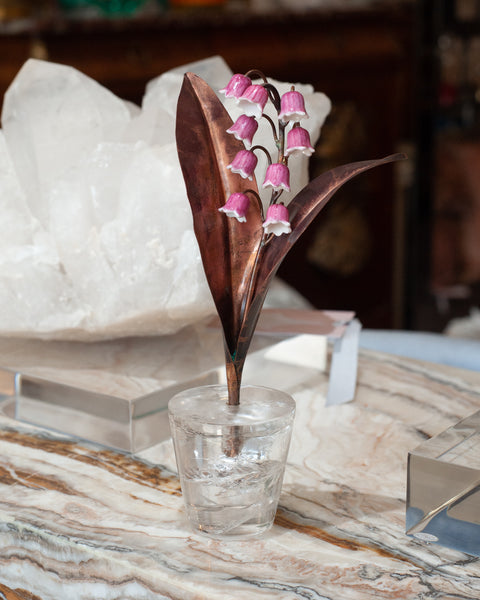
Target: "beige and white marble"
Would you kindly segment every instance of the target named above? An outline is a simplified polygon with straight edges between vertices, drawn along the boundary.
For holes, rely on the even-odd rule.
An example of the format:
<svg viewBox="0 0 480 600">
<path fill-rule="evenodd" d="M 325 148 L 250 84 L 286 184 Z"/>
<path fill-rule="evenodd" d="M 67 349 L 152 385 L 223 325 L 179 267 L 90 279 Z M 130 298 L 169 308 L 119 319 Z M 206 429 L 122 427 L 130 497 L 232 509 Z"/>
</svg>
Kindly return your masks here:
<svg viewBox="0 0 480 600">
<path fill-rule="evenodd" d="M 178 481 L 174 473 L 170 441 L 131 456 L 18 423 L 4 414 L 0 419 L 0 597 L 9 600 L 160 600 L 265 600 L 336 600 L 401 599 L 472 600 L 480 597 L 480 560 L 437 545 L 429 545 L 404 535 L 407 452 L 480 407 L 480 374 L 381 354 L 361 352 L 356 400 L 348 405 L 324 407 L 327 378 L 320 374 L 292 390 L 298 406 L 294 433 L 278 515 L 273 529 L 261 539 L 223 542 L 192 533 L 186 525 Z"/>
</svg>

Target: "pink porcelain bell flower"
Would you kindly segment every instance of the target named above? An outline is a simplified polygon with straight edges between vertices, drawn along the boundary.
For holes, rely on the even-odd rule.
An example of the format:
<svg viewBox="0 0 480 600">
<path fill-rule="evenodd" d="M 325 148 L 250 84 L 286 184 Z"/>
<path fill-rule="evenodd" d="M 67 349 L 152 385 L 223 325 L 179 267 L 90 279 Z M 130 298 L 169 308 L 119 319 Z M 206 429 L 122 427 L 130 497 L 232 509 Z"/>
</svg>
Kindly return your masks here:
<svg viewBox="0 0 480 600">
<path fill-rule="evenodd" d="M 242 193 L 232 193 L 227 200 L 226 204 L 222 207 L 218 209 L 221 212 L 225 213 L 227 217 L 232 217 L 236 218 L 240 222 L 246 222 L 246 215 L 249 205 L 249 199 L 247 195 Z"/>
<path fill-rule="evenodd" d="M 286 191 L 290 191 L 290 185 L 289 183 L 290 175 L 288 167 L 284 164 L 280 163 L 273 163 L 267 167 L 265 178 L 263 184 L 263 188 L 270 187 L 277 191 L 282 190 Z"/>
<path fill-rule="evenodd" d="M 278 236 L 291 233 L 291 228 L 289 220 L 288 208 L 282 204 L 271 204 L 267 210 L 267 214 L 266 219 L 262 225 L 266 234 L 273 234 Z"/>
<path fill-rule="evenodd" d="M 233 134 L 236 139 L 246 142 L 250 145 L 252 145 L 254 136 L 258 128 L 258 123 L 255 117 L 242 114 L 236 121 L 227 131 L 227 133 Z"/>
<path fill-rule="evenodd" d="M 239 74 L 234 74 L 225 88 L 221 89 L 220 92 L 224 93 L 226 98 L 234 98 L 238 99 L 243 93 L 251 84 L 251 79 L 245 75 Z"/>
<path fill-rule="evenodd" d="M 281 100 L 281 109 L 279 115 L 279 117 L 282 121 L 287 122 L 291 121 L 298 122 L 303 119 L 308 117 L 305 107 L 304 98 L 302 94 L 294 89 L 282 95 Z"/>
<path fill-rule="evenodd" d="M 261 116 L 268 100 L 268 91 L 261 85 L 253 84 L 246 88 L 245 90 L 238 99 L 238 105 L 241 111 L 248 116 L 252 116 L 259 119 Z"/>
<path fill-rule="evenodd" d="M 307 156 L 311 156 L 314 151 L 310 141 L 310 137 L 308 131 L 302 127 L 296 126 L 291 129 L 287 134 L 287 141 L 285 153 L 285 156 L 289 156 L 293 154 L 298 154 L 302 153 Z"/>
<path fill-rule="evenodd" d="M 243 178 L 252 180 L 254 171 L 257 164 L 258 160 L 256 156 L 253 151 L 247 150 L 240 150 L 236 155 L 232 162 L 227 167 L 234 173 L 240 174 Z"/>
</svg>

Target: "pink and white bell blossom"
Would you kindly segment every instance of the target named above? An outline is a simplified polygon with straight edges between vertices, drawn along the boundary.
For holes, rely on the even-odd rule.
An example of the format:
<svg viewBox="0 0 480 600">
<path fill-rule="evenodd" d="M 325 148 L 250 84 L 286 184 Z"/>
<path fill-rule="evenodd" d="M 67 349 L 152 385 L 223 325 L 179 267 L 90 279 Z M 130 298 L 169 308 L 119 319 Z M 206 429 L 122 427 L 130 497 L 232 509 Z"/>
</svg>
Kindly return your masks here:
<svg viewBox="0 0 480 600">
<path fill-rule="evenodd" d="M 279 115 L 279 119 L 285 122 L 293 121 L 296 122 L 308 117 L 305 107 L 304 98 L 302 94 L 294 89 L 282 95 L 281 100 L 281 107 Z"/>
<path fill-rule="evenodd" d="M 268 92 L 264 86 L 256 84 L 248 86 L 238 99 L 238 106 L 242 112 L 248 116 L 252 116 L 259 119 L 261 116 L 268 100 Z"/>
<path fill-rule="evenodd" d="M 282 190 L 286 191 L 290 191 L 290 175 L 288 167 L 282 163 L 273 163 L 267 167 L 265 178 L 263 184 L 262 188 L 270 187 L 277 191 Z"/>
<path fill-rule="evenodd" d="M 226 98 L 234 98 L 238 99 L 243 93 L 251 84 L 251 79 L 245 75 L 239 74 L 234 74 L 231 78 L 226 87 L 220 90 L 221 93 L 224 93 Z"/>
<path fill-rule="evenodd" d="M 307 156 L 311 156 L 314 151 L 310 141 L 310 137 L 308 131 L 302 127 L 296 126 L 287 132 L 287 141 L 285 153 L 287 157 L 293 154 L 298 154 L 302 153 Z"/>
<path fill-rule="evenodd" d="M 247 195 L 242 193 L 233 193 L 228 197 L 226 204 L 222 207 L 218 209 L 221 212 L 225 213 L 227 217 L 232 217 L 236 218 L 240 222 L 246 222 L 246 215 L 249 205 L 250 201 Z"/>
<path fill-rule="evenodd" d="M 227 133 L 233 134 L 236 139 L 246 142 L 250 145 L 252 145 L 254 136 L 258 128 L 258 123 L 255 117 L 242 114 L 238 118 L 234 124 L 227 130 Z"/>
<path fill-rule="evenodd" d="M 291 226 L 289 220 L 288 208 L 282 204 L 271 204 L 267 210 L 267 215 L 263 225 L 262 225 L 266 234 L 273 234 L 278 236 L 291 233 Z"/>
<path fill-rule="evenodd" d="M 253 151 L 247 150 L 240 150 L 236 155 L 232 162 L 226 167 L 234 173 L 240 174 L 243 178 L 252 180 L 255 168 L 257 164 L 258 160 L 256 156 Z"/>
</svg>

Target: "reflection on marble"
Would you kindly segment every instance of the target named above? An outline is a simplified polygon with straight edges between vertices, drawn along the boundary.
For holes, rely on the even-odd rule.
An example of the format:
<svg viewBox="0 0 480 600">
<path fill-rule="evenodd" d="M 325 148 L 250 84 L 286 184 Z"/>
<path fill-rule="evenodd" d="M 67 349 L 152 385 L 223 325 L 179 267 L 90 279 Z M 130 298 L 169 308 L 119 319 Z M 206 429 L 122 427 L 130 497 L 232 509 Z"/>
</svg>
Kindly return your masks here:
<svg viewBox="0 0 480 600">
<path fill-rule="evenodd" d="M 274 529 L 258 540 L 224 542 L 203 537 L 187 529 L 169 441 L 133 456 L 108 450 L 20 424 L 7 416 L 0 416 L 0 597 L 17 600 L 52 600 L 62 598 L 114 600 L 187 600 L 272 599 L 291 600 L 442 599 L 477 599 L 480 595 L 480 565 L 478 559 L 444 547 L 427 544 L 405 535 L 406 454 L 421 442 L 477 410 L 480 404 L 480 374 L 381 354 L 361 352 L 356 400 L 352 404 L 324 407 L 327 376 L 319 374 L 292 390 L 297 403 L 297 417 L 281 500 Z"/>
</svg>

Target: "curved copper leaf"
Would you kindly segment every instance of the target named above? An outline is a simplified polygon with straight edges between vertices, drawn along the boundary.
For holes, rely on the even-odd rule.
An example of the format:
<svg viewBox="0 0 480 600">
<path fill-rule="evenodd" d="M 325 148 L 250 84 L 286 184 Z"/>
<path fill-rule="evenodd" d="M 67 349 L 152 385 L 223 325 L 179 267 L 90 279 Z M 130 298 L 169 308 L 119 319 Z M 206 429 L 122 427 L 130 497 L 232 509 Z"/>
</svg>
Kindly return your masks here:
<svg viewBox="0 0 480 600">
<path fill-rule="evenodd" d="M 240 331 L 243 318 L 242 298 L 246 295 L 256 252 L 260 242 L 262 229 L 260 211 L 255 202 L 251 202 L 245 224 L 228 217 L 218 211 L 231 193 L 252 189 L 257 191 L 256 183 L 242 178 L 226 168 L 238 151 L 244 148 L 242 143 L 225 131 L 233 124 L 231 118 L 211 88 L 200 78 L 192 73 L 186 73 L 184 79 L 177 106 L 176 127 L 176 139 L 179 158 L 194 219 L 194 229 L 199 245 L 206 277 L 222 324 L 228 349 L 233 356 L 236 350 L 236 341 Z"/>
<path fill-rule="evenodd" d="M 405 154 L 398 153 L 379 159 L 355 162 L 339 166 L 324 173 L 313 180 L 298 193 L 288 205 L 289 214 L 292 230 L 291 234 L 273 238 L 264 251 L 258 276 L 258 286 L 262 286 L 264 281 L 270 281 L 288 252 L 294 244 L 329 201 L 338 189 L 351 179 L 360 174 L 375 167 L 407 158 Z"/>
<path fill-rule="evenodd" d="M 339 188 L 352 178 L 374 167 L 407 158 L 404 154 L 394 154 L 381 159 L 364 161 L 342 165 L 320 175 L 301 190 L 288 205 L 292 230 L 290 234 L 272 238 L 264 247 L 260 248 L 261 255 L 254 285 L 252 301 L 248 307 L 238 341 L 237 358 L 245 357 L 258 320 L 263 303 L 271 281 L 276 273 L 287 253 L 305 230 L 325 206 Z"/>
</svg>

